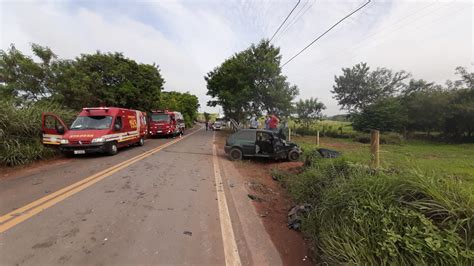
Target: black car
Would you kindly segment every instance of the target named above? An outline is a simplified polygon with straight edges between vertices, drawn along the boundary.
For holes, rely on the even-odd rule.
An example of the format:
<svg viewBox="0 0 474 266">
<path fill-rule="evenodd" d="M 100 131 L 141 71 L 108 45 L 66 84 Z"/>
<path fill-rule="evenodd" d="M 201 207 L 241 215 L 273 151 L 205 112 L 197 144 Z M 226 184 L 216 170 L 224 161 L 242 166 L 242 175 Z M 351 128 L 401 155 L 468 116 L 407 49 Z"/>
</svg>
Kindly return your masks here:
<svg viewBox="0 0 474 266">
<path fill-rule="evenodd" d="M 285 138 L 283 134 L 267 130 L 249 129 L 242 129 L 227 138 L 225 147 L 225 151 L 231 160 L 239 160 L 245 157 L 262 157 L 271 158 L 276 160 L 281 159 L 286 159 L 290 161 L 296 161 L 300 158 L 301 150 L 299 146 L 294 143 L 285 140 Z"/>
</svg>

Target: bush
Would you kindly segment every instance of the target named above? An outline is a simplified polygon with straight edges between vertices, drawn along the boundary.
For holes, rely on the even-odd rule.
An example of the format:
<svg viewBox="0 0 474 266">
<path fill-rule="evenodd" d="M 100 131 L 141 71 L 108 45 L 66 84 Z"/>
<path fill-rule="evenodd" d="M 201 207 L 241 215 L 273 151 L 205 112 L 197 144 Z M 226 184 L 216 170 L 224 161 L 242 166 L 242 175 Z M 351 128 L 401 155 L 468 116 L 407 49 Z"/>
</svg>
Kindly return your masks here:
<svg viewBox="0 0 474 266">
<path fill-rule="evenodd" d="M 4 99 L 0 101 L 0 136 L 0 165 L 11 166 L 26 164 L 35 160 L 47 158 L 57 154 L 56 150 L 44 147 L 41 143 L 41 116 L 42 112 L 52 112 L 57 114 L 67 121 L 71 121 L 75 114 L 72 110 L 66 109 L 57 104 L 49 102 L 38 102 L 25 105 L 18 105 L 14 100 Z"/>
<path fill-rule="evenodd" d="M 374 171 L 366 167 L 351 164 L 343 159 L 319 159 L 302 173 L 283 178 L 287 188 L 297 202 L 313 204 L 314 209 L 303 222 L 302 228 L 304 232 L 314 243 L 321 263 L 336 264 L 377 264 L 416 265 L 422 264 L 467 265 L 474 259 L 473 243 L 474 213 L 473 196 L 465 190 L 459 181 L 431 174 L 408 172 L 399 174 Z"/>
</svg>

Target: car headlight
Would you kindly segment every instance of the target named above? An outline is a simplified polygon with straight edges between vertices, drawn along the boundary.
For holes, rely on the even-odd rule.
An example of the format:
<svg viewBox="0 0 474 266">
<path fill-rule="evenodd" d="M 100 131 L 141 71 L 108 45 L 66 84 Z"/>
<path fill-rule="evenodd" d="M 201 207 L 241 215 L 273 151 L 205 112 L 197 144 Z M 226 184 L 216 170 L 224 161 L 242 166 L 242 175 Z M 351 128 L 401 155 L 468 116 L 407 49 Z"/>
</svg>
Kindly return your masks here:
<svg viewBox="0 0 474 266">
<path fill-rule="evenodd" d="M 92 141 L 92 143 L 100 143 L 105 142 L 105 138 L 101 137 L 99 138 L 94 138 Z"/>
<path fill-rule="evenodd" d="M 69 143 L 68 139 L 61 139 L 60 142 L 60 144 L 69 144 Z"/>
</svg>

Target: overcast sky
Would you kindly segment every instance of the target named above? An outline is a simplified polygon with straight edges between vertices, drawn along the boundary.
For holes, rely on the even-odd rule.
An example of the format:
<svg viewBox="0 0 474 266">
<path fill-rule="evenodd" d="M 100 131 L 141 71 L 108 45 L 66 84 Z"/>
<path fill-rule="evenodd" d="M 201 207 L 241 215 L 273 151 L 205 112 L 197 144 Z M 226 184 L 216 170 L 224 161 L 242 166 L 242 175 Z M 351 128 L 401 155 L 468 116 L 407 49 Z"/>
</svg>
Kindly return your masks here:
<svg viewBox="0 0 474 266">
<path fill-rule="evenodd" d="M 7 49 L 11 43 L 26 54 L 31 54 L 29 44 L 34 43 L 48 46 L 61 58 L 73 58 L 82 53 L 105 52 L 123 52 L 125 56 L 144 63 L 158 63 L 166 82 L 165 90 L 189 91 L 199 97 L 202 111 L 219 111 L 207 106 L 206 86 L 203 76 L 233 54 L 264 38 L 270 38 L 297 1 L 210 1 L 206 0 L 178 1 L 12 1 L 0 0 L 0 37 L 1 49 Z M 447 79 L 455 79 L 454 70 L 456 66 L 464 66 L 472 72 L 474 67 L 473 19 L 474 1 L 467 0 L 453 1 L 373 1 L 363 10 L 344 22 L 283 68 L 283 72 L 291 82 L 300 88 L 300 98 L 317 97 L 328 106 L 324 114 L 333 115 L 341 112 L 330 91 L 334 82 L 334 75 L 341 74 L 341 67 L 349 67 L 361 61 L 367 62 L 371 67 L 383 67 L 411 72 L 414 77 L 442 83 Z M 301 0 L 300 4 L 288 21 L 288 28 L 283 27 L 272 43 L 280 47 L 284 62 L 291 57 L 339 19 L 366 1 L 334 0 L 329 1 Z"/>
</svg>

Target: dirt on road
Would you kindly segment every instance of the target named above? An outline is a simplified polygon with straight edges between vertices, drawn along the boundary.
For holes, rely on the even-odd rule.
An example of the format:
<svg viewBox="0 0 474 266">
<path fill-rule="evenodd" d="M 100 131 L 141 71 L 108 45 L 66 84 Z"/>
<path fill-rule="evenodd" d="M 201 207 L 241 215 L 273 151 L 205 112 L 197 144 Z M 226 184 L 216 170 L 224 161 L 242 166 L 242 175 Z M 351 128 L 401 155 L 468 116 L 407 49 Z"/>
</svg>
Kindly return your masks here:
<svg viewBox="0 0 474 266">
<path fill-rule="evenodd" d="M 274 244 L 281 256 L 282 260 L 285 265 L 308 265 L 313 264 L 310 254 L 309 248 L 304 239 L 302 233 L 289 229 L 287 225 L 287 215 L 290 208 L 295 204 L 280 183 L 272 179 L 271 171 L 275 169 L 289 171 L 297 171 L 302 167 L 302 162 L 276 162 L 269 160 L 246 160 L 233 162 L 241 177 L 245 179 L 246 188 L 250 196 L 255 196 L 253 203 L 254 206 Z M 216 140 L 220 147 L 224 146 L 225 140 L 229 133 L 222 131 L 216 135 Z"/>
</svg>

